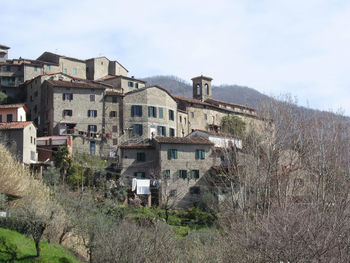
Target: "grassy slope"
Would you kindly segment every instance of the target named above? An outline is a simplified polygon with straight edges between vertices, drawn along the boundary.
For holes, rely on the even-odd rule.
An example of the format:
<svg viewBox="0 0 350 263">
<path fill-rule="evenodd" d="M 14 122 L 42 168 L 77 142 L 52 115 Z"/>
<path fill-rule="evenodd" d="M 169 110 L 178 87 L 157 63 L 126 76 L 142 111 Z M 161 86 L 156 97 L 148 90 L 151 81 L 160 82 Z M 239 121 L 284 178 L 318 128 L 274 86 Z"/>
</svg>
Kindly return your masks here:
<svg viewBox="0 0 350 263">
<path fill-rule="evenodd" d="M 0 262 L 30 262 L 65 263 L 69 263 L 80 262 L 73 257 L 68 251 L 61 246 L 57 244 L 49 244 L 46 242 L 41 242 L 40 246 L 42 250 L 42 258 L 35 258 L 36 252 L 34 242 L 30 239 L 16 232 L 6 229 L 0 228 L 0 238 L 4 237 L 7 242 L 17 246 L 17 256 L 18 260 L 12 261 L 7 261 L 9 258 L 9 256 L 2 253 L 0 253 Z M 0 244 L 0 250 L 3 250 L 3 248 Z"/>
</svg>

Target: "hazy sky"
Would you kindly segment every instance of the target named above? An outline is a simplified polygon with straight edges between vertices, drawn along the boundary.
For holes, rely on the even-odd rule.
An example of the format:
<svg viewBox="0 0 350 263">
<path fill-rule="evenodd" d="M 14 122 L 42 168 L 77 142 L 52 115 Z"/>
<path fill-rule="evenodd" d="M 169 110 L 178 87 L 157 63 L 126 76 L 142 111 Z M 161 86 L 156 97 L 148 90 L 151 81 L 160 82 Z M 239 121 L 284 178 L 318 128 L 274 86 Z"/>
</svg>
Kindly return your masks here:
<svg viewBox="0 0 350 263">
<path fill-rule="evenodd" d="M 130 70 L 129 74 L 139 78 L 156 75 L 174 75 L 189 81 L 192 77 L 202 74 L 214 78 L 213 85 L 236 84 L 252 87 L 263 93 L 276 96 L 288 93 L 297 97 L 300 104 L 323 110 L 334 110 L 343 109 L 346 115 L 350 116 L 350 46 L 350 1 L 344 0 L 214 0 L 144 0 L 82 1 L 0 0 L 0 43 L 11 47 L 10 58 L 37 58 L 44 50 L 84 59 L 102 55 L 117 60 Z"/>
</svg>

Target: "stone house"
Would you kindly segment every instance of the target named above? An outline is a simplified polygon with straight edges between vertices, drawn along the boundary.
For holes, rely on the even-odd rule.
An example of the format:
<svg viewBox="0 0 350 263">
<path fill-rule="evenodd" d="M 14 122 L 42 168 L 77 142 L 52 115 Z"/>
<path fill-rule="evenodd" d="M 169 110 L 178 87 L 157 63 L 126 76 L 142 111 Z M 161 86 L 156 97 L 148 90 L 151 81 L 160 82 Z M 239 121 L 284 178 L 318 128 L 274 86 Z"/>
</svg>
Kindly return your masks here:
<svg viewBox="0 0 350 263">
<path fill-rule="evenodd" d="M 146 84 L 146 82 L 142 80 L 134 78 L 132 75 L 132 77 L 128 77 L 125 75 L 108 75 L 104 77 L 99 79 L 98 81 L 108 84 L 112 85 L 114 87 L 112 88 L 122 89 L 122 90 L 124 94 L 129 92 L 132 91 L 140 89 L 145 88 Z"/>
<path fill-rule="evenodd" d="M 41 87 L 41 107 L 40 112 L 42 113 L 41 122 L 39 130 L 40 134 L 49 136 L 56 135 L 73 135 L 73 154 L 86 152 L 92 155 L 109 156 L 116 150 L 116 143 L 114 140 L 118 138 L 119 134 L 122 116 L 121 103 L 122 94 L 118 93 L 118 90 L 107 88 L 105 84 L 82 81 L 74 81 L 46 80 Z"/>
<path fill-rule="evenodd" d="M 60 55 L 49 52 L 45 52 L 37 58 L 37 60 L 50 63 L 52 64 L 49 64 L 45 65 L 44 69 L 44 73 L 54 73 L 61 72 L 72 76 L 77 78 L 86 79 L 86 64 L 84 60 L 82 60 L 70 57 Z"/>
<path fill-rule="evenodd" d="M 0 123 L 3 122 L 13 122 L 26 121 L 26 115 L 28 111 L 25 105 L 23 104 L 3 104 L 5 105 L 0 105 Z"/>
<path fill-rule="evenodd" d="M 168 136 L 173 137 L 177 136 L 177 104 L 176 102 L 168 91 L 158 86 L 152 86 L 145 88 L 136 90 L 126 93 L 124 99 L 124 127 L 127 138 L 151 138 L 157 136 Z"/>
<path fill-rule="evenodd" d="M 41 97 L 42 84 L 47 80 L 56 80 L 67 81 L 78 80 L 64 73 L 53 73 L 51 74 L 40 75 L 20 85 L 20 88 L 22 91 L 25 90 L 26 96 L 26 105 L 28 109 L 28 119 L 33 121 L 39 128 L 39 135 L 40 133 L 40 127 L 41 123 L 40 121 L 43 116 L 44 112 L 42 112 L 41 105 L 42 95 Z"/>
<path fill-rule="evenodd" d="M 23 163 L 28 165 L 37 161 L 36 143 L 37 133 L 37 129 L 34 124 L 30 121 L 23 121 L 21 122 L 6 122 L 0 123 L 0 140 L 18 160 Z"/>
<path fill-rule="evenodd" d="M 128 73 L 128 70 L 121 64 L 117 61 L 111 61 L 107 58 L 103 56 L 103 57 L 92 58 L 86 60 L 86 69 L 87 79 L 94 80 L 96 80 L 110 76 L 122 76 L 126 77 Z"/>
<path fill-rule="evenodd" d="M 159 137 L 157 137 L 151 140 L 147 139 L 141 142 L 135 143 L 127 143 L 120 146 L 121 166 L 121 178 L 129 178 L 129 184 L 131 178 L 147 178 L 159 181 L 159 188 L 152 193 L 159 199 L 159 203 L 170 205 L 176 207 L 190 207 L 201 201 L 201 193 L 204 195 L 207 183 L 205 176 L 215 162 L 215 154 L 213 154 L 213 143 L 206 139 L 200 138 Z"/>
<path fill-rule="evenodd" d="M 239 116 L 248 125 L 248 129 L 260 122 L 254 109 L 246 106 L 226 102 L 212 99 L 212 93 L 211 78 L 204 76 L 200 76 L 192 79 L 193 83 L 193 98 L 189 98 L 173 95 L 173 98 L 178 102 L 178 109 L 188 114 L 188 127 L 183 129 L 184 137 L 195 130 L 211 130 L 217 132 L 219 132 L 221 128 L 221 120 L 224 116 L 231 115 Z"/>
</svg>

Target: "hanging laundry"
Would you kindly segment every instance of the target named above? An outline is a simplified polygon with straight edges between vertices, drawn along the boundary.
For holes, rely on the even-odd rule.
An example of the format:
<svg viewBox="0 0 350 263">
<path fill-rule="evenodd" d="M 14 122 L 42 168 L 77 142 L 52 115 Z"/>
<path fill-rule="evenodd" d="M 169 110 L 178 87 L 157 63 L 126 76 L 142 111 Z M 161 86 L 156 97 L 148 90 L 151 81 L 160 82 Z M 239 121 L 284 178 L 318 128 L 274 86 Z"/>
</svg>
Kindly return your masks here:
<svg viewBox="0 0 350 263">
<path fill-rule="evenodd" d="M 137 180 L 138 179 L 134 178 L 132 180 L 132 191 L 135 191 L 136 190 Z"/>
<path fill-rule="evenodd" d="M 136 183 L 137 191 L 136 193 L 141 195 L 146 195 L 150 194 L 150 179 L 136 179 Z"/>
</svg>

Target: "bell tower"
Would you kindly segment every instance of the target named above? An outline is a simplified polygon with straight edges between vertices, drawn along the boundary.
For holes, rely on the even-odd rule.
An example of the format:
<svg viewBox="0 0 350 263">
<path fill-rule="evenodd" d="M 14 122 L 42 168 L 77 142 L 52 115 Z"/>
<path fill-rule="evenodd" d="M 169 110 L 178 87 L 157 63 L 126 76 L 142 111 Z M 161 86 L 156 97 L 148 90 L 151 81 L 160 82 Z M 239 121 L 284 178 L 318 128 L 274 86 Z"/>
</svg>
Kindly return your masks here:
<svg viewBox="0 0 350 263">
<path fill-rule="evenodd" d="M 193 87 L 193 98 L 196 99 L 203 101 L 212 97 L 212 89 L 211 84 L 212 78 L 201 75 L 201 76 L 193 78 L 192 77 Z"/>
</svg>

